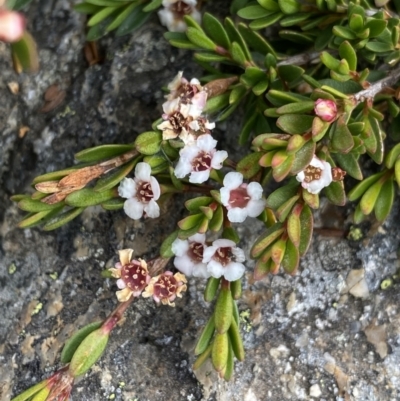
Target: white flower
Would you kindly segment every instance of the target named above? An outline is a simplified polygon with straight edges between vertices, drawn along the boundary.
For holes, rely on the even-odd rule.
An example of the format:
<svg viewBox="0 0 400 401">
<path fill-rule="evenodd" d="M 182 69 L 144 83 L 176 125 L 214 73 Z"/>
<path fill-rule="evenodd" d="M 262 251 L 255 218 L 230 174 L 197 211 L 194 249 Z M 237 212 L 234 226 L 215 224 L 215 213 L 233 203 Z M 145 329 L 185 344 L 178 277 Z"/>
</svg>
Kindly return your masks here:
<svg viewBox="0 0 400 401">
<path fill-rule="evenodd" d="M 163 0 L 162 5 L 165 7 L 158 12 L 161 24 L 167 27 L 168 30 L 172 32 L 183 32 L 187 30 L 187 26 L 183 19 L 184 15 L 189 15 L 199 23 L 201 22 L 201 14 L 195 7 L 198 1 L 194 0 Z"/>
<path fill-rule="evenodd" d="M 253 217 L 259 216 L 263 211 L 267 202 L 262 198 L 263 190 L 260 184 L 256 182 L 252 182 L 248 184 L 244 184 L 242 174 L 237 172 L 230 172 L 225 177 L 223 183 L 224 187 L 220 188 L 221 200 L 222 204 L 227 208 L 229 221 L 237 223 L 243 222 L 248 216 Z"/>
<path fill-rule="evenodd" d="M 245 267 L 242 262 L 244 262 L 245 258 L 243 250 L 237 247 L 233 241 L 226 239 L 217 239 L 211 246 L 204 250 L 203 263 L 207 263 L 207 269 L 211 276 L 218 278 L 222 276 L 229 281 L 236 281 L 245 273 Z"/>
<path fill-rule="evenodd" d="M 298 173 L 296 177 L 297 181 L 301 182 L 302 187 L 312 194 L 317 194 L 325 187 L 329 186 L 332 181 L 332 170 L 331 166 L 328 162 L 321 160 L 315 156 L 314 156 L 309 165 L 302 171 Z"/>
<path fill-rule="evenodd" d="M 200 135 L 194 143 L 187 144 L 180 152 L 180 158 L 174 172 L 177 178 L 183 178 L 190 173 L 189 181 L 192 183 L 202 183 L 208 180 L 211 169 L 221 169 L 223 161 L 228 157 L 227 151 L 218 151 L 215 149 L 217 142 L 210 134 L 203 134 L 205 135 Z"/>
<path fill-rule="evenodd" d="M 140 219 L 144 214 L 151 218 L 157 218 L 160 214 L 160 210 L 158 205 L 156 202 L 160 196 L 160 187 L 156 179 L 151 176 L 151 168 L 149 164 L 140 161 L 135 168 L 135 179 L 124 178 L 121 182 L 118 188 L 118 192 L 120 196 L 127 199 L 124 204 L 124 211 L 129 217 L 135 220 Z"/>
<path fill-rule="evenodd" d="M 211 275 L 207 270 L 206 264 L 202 262 L 204 250 L 208 247 L 205 244 L 206 235 L 197 233 L 186 240 L 180 240 L 178 237 L 172 244 L 172 251 L 176 256 L 174 260 L 174 264 L 177 269 L 189 277 L 191 276 L 207 278 Z"/>
</svg>

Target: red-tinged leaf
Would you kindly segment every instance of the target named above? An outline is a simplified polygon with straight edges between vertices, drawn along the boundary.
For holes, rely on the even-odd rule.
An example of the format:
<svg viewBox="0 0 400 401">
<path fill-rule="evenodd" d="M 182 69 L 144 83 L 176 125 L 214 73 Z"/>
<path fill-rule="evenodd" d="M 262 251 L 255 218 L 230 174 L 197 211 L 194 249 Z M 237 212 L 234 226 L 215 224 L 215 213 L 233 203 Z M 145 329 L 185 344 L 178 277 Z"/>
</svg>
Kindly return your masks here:
<svg viewBox="0 0 400 401">
<path fill-rule="evenodd" d="M 277 210 L 276 213 L 278 220 L 283 223 L 292 209 L 293 205 L 296 203 L 300 196 L 299 195 L 295 195 L 282 204 Z"/>
<path fill-rule="evenodd" d="M 303 187 L 302 193 L 302 197 L 306 204 L 310 207 L 315 210 L 319 209 L 319 205 L 320 203 L 319 198 L 319 194 L 312 194 L 305 189 Z"/>
<path fill-rule="evenodd" d="M 253 246 L 251 250 L 251 258 L 258 258 L 270 244 L 272 244 L 284 231 L 283 225 L 281 223 L 277 223 L 267 229 L 256 241 Z"/>
<path fill-rule="evenodd" d="M 286 150 L 289 155 L 297 152 L 305 145 L 306 141 L 303 137 L 303 136 L 297 134 L 292 136 L 291 136 L 288 142 L 288 144 Z"/>
<path fill-rule="evenodd" d="M 290 239 L 296 247 L 298 247 L 300 243 L 301 230 L 300 219 L 300 214 L 302 206 L 303 205 L 297 204 L 293 209 L 287 220 L 287 232 Z"/>
<path fill-rule="evenodd" d="M 293 155 L 289 156 L 288 156 L 286 160 L 282 163 L 276 167 L 274 168 L 272 173 L 275 180 L 275 181 L 279 182 L 285 179 L 287 176 L 291 171 L 293 163 L 295 159 Z"/>
<path fill-rule="evenodd" d="M 237 171 L 241 173 L 245 179 L 249 179 L 255 175 L 260 171 L 261 167 L 259 163 L 260 159 L 263 155 L 263 153 L 261 152 L 255 152 L 245 156 L 242 160 L 241 159 L 237 165 Z"/>
<path fill-rule="evenodd" d="M 344 188 L 343 181 L 339 181 L 335 182 L 332 182 L 328 187 L 324 188 L 324 190 L 325 194 L 330 201 L 334 204 L 340 206 L 344 206 L 346 202 L 346 196 Z"/>
<path fill-rule="evenodd" d="M 286 247 L 286 241 L 288 240 L 280 238 L 282 239 L 277 240 L 272 246 L 271 253 L 271 258 L 276 265 L 280 265 L 284 256 Z"/>
<path fill-rule="evenodd" d="M 274 156 L 276 152 L 269 152 L 265 154 L 259 159 L 259 165 L 263 167 L 271 167 L 272 161 Z"/>
<path fill-rule="evenodd" d="M 276 168 L 277 167 L 286 161 L 288 158 L 287 152 L 285 150 L 276 151 L 272 159 L 271 166 L 272 168 Z"/>
<path fill-rule="evenodd" d="M 313 121 L 312 128 L 312 138 L 314 142 L 319 142 L 325 135 L 331 125 L 329 122 L 324 121 L 318 117 L 315 117 Z"/>
<path fill-rule="evenodd" d="M 287 115 L 280 116 L 277 121 L 277 126 L 285 132 L 292 134 L 302 134 L 310 131 L 311 129 L 314 117 L 312 116 L 293 114 L 285 114 Z"/>
<path fill-rule="evenodd" d="M 293 244 L 290 239 L 287 242 L 285 253 L 284 257 L 281 264 L 286 273 L 292 274 L 292 275 L 296 273 L 299 263 L 299 252 L 298 247 Z"/>
<path fill-rule="evenodd" d="M 258 260 L 255 267 L 253 276 L 255 281 L 259 281 L 270 273 L 274 266 L 274 263 L 271 258 L 266 261 L 265 261 L 260 260 L 262 259 Z"/>
</svg>

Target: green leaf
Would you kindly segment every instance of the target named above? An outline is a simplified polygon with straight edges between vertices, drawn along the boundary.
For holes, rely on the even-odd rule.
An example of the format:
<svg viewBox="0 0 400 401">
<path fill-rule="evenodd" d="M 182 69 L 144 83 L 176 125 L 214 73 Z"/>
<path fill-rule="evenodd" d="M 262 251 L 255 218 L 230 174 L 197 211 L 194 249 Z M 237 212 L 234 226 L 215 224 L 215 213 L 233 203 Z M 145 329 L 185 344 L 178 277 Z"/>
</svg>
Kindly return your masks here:
<svg viewBox="0 0 400 401">
<path fill-rule="evenodd" d="M 57 216 L 44 225 L 43 228 L 46 231 L 50 231 L 58 228 L 66 224 L 75 218 L 80 214 L 82 213 L 85 208 L 72 208 L 72 209 Z"/>
<path fill-rule="evenodd" d="M 86 36 L 86 40 L 89 41 L 97 41 L 107 33 L 107 27 L 113 20 L 113 15 L 111 15 L 99 23 L 91 27 L 88 32 Z"/>
<path fill-rule="evenodd" d="M 340 57 L 346 60 L 351 71 L 356 71 L 357 69 L 357 56 L 356 52 L 349 42 L 347 41 L 343 41 L 339 47 L 339 53 Z"/>
<path fill-rule="evenodd" d="M 253 20 L 249 25 L 249 27 L 253 30 L 258 30 L 263 29 L 274 24 L 280 20 L 284 15 L 283 13 L 279 12 L 275 12 L 263 18 L 257 19 L 258 20 Z"/>
<path fill-rule="evenodd" d="M 370 20 L 365 24 L 365 28 L 369 29 L 369 38 L 375 38 L 383 33 L 387 25 L 387 21 L 386 21 L 382 19 L 377 19 L 375 18 Z"/>
<path fill-rule="evenodd" d="M 396 145 L 386 154 L 385 159 L 385 164 L 388 169 L 394 168 L 393 167 L 396 161 L 400 156 L 400 143 L 399 143 Z"/>
<path fill-rule="evenodd" d="M 214 316 L 215 328 L 217 332 L 221 334 L 227 332 L 231 324 L 232 320 L 233 305 L 233 301 L 230 289 L 222 287 L 216 302 Z"/>
<path fill-rule="evenodd" d="M 215 211 L 212 218 L 209 223 L 209 229 L 214 232 L 218 232 L 221 228 L 223 224 L 224 218 L 223 209 L 221 205 L 219 205 Z"/>
<path fill-rule="evenodd" d="M 239 361 L 243 361 L 245 357 L 245 353 L 242 340 L 240 333 L 239 327 L 235 320 L 233 319 L 232 318 L 232 323 L 229 329 L 228 333 L 232 348 L 233 351 L 236 357 Z"/>
<path fill-rule="evenodd" d="M 104 332 L 101 328 L 93 331 L 85 337 L 76 350 L 71 360 L 69 367 L 69 371 L 72 375 L 74 377 L 80 376 L 87 372 L 97 361 L 101 356 L 105 349 L 107 345 L 109 337 L 109 334 Z"/>
<path fill-rule="evenodd" d="M 251 153 L 246 156 L 241 160 L 239 162 L 237 166 L 237 171 L 241 173 L 245 179 L 249 179 L 258 173 L 261 169 L 261 167 L 258 162 L 259 162 L 260 157 L 264 154 L 261 152 L 253 152 L 255 153 Z"/>
<path fill-rule="evenodd" d="M 276 123 L 279 128 L 286 132 L 290 134 L 302 134 L 311 130 L 312 125 L 314 117 L 312 116 L 293 114 L 287 114 L 279 117 Z"/>
<path fill-rule="evenodd" d="M 172 251 L 171 247 L 173 242 L 177 239 L 178 235 L 178 230 L 176 230 L 170 234 L 163 242 L 160 248 L 160 256 L 163 258 L 170 258 L 174 256 L 175 255 Z"/>
<path fill-rule="evenodd" d="M 270 194 L 267 199 L 267 206 L 272 209 L 276 210 L 289 199 L 293 197 L 297 194 L 300 184 L 296 179 L 292 179 L 289 183 L 279 188 Z"/>
<path fill-rule="evenodd" d="M 124 20 L 118 28 L 116 32 L 116 36 L 122 36 L 130 33 L 140 28 L 150 17 L 152 13 L 147 13 L 143 11 L 143 6 L 139 6 L 134 8 L 131 12 Z"/>
<path fill-rule="evenodd" d="M 68 195 L 65 199 L 65 203 L 71 206 L 80 208 L 85 207 L 97 205 L 110 199 L 116 197 L 116 189 L 109 189 L 101 192 L 97 192 L 90 188 L 84 188 L 74 192 Z"/>
<path fill-rule="evenodd" d="M 241 34 L 244 39 L 249 45 L 253 49 L 263 55 L 270 54 L 276 57 L 275 51 L 268 41 L 263 36 L 256 32 L 252 30 L 246 25 L 242 23 L 239 23 L 238 27 Z"/>
<path fill-rule="evenodd" d="M 225 29 L 219 20 L 209 13 L 205 13 L 203 16 L 203 24 L 204 30 L 210 38 L 214 40 L 217 44 L 221 46 L 225 49 L 229 49 L 231 44 L 229 37 L 225 30 Z"/>
<path fill-rule="evenodd" d="M 115 5 L 111 7 L 105 7 L 103 8 L 94 15 L 91 17 L 87 23 L 88 26 L 91 27 L 99 23 L 116 11 L 116 7 Z"/>
<path fill-rule="evenodd" d="M 280 8 L 283 13 L 288 14 L 293 14 L 297 13 L 301 10 L 301 6 L 298 0 L 278 0 L 278 3 Z"/>
<path fill-rule="evenodd" d="M 231 93 L 227 92 L 222 94 L 221 95 L 215 96 L 207 100 L 206 106 L 203 112 L 207 113 L 212 114 L 220 110 L 229 105 L 229 98 L 230 94 Z"/>
<path fill-rule="evenodd" d="M 250 5 L 246 7 L 245 7 L 240 10 L 239 9 L 238 15 L 242 18 L 250 20 L 252 20 L 265 17 L 271 14 L 272 12 L 273 11 L 269 11 L 262 7 L 258 5 Z"/>
<path fill-rule="evenodd" d="M 221 236 L 222 238 L 231 240 L 237 244 L 240 240 L 240 238 L 237 232 L 232 226 L 229 226 L 224 228 L 222 233 Z"/>
<path fill-rule="evenodd" d="M 205 196 L 200 196 L 202 197 L 197 197 L 186 201 L 185 203 L 185 207 L 186 207 L 188 211 L 192 213 L 199 212 L 201 207 L 208 206 L 209 206 L 212 201 L 213 201 L 213 198 Z"/>
<path fill-rule="evenodd" d="M 217 290 L 218 290 L 221 279 L 222 278 L 218 278 L 210 277 L 207 282 L 206 287 L 204 293 L 204 300 L 207 302 L 212 302 L 215 297 Z"/>
<path fill-rule="evenodd" d="M 313 217 L 311 209 L 308 205 L 304 205 L 300 215 L 300 225 L 301 229 L 300 238 L 299 250 L 300 256 L 305 255 L 311 243 L 313 231 Z"/>
<path fill-rule="evenodd" d="M 227 332 L 223 333 L 224 334 L 216 333 L 213 344 L 211 358 L 212 356 L 212 362 L 214 367 L 217 372 L 222 372 L 226 367 L 229 354 L 230 346 L 228 337 Z"/>
<path fill-rule="evenodd" d="M 281 223 L 276 223 L 267 229 L 255 242 L 252 247 L 251 252 L 251 258 L 258 258 L 268 246 L 274 242 L 284 231 L 284 229 Z"/>
<path fill-rule="evenodd" d="M 378 197 L 375 203 L 374 210 L 376 218 L 380 221 L 384 221 L 387 217 L 392 209 L 395 193 L 395 189 L 392 175 L 390 178 L 386 180 L 381 189 Z"/>
<path fill-rule="evenodd" d="M 261 6 L 267 10 L 272 11 L 279 11 L 280 9 L 280 5 L 274 0 L 257 0 L 257 1 Z"/>
<path fill-rule="evenodd" d="M 162 0 L 153 0 L 151 1 L 143 8 L 143 11 L 147 13 L 155 10 L 162 6 Z"/>
<path fill-rule="evenodd" d="M 316 146 L 315 142 L 311 141 L 308 141 L 296 152 L 294 156 L 295 158 L 291 168 L 291 174 L 296 174 L 305 169 L 310 163 L 315 153 Z"/>
<path fill-rule="evenodd" d="M 239 44 L 241 46 L 242 50 L 244 53 L 247 60 L 251 60 L 252 59 L 251 54 L 246 43 L 241 34 L 233 22 L 230 18 L 226 18 L 224 22 L 224 25 L 231 42 L 235 42 Z"/>
<path fill-rule="evenodd" d="M 18 223 L 18 227 L 23 228 L 28 228 L 36 226 L 42 224 L 42 223 L 61 211 L 63 207 L 63 205 L 62 205 L 58 207 L 50 210 L 43 211 L 32 214 L 31 213 L 24 219 Z"/>
<path fill-rule="evenodd" d="M 372 211 L 374 208 L 380 192 L 385 180 L 384 178 L 381 178 L 370 186 L 365 192 L 362 197 L 360 203 L 361 210 L 364 215 L 369 215 Z"/>
<path fill-rule="evenodd" d="M 295 204 L 299 198 L 299 195 L 295 195 L 283 203 L 276 211 L 276 215 L 279 221 L 279 222 L 284 223 L 284 222 Z"/>
<path fill-rule="evenodd" d="M 239 145 L 244 145 L 249 140 L 251 133 L 253 130 L 255 126 L 258 114 L 258 113 L 251 109 L 250 113 L 245 116 L 242 128 L 240 132 L 239 139 Z"/>
<path fill-rule="evenodd" d="M 373 137 L 376 143 L 376 147 L 375 151 L 369 150 L 367 146 L 367 151 L 370 156 L 377 164 L 381 164 L 383 162 L 384 152 L 384 136 L 385 134 L 381 128 L 379 123 L 377 119 L 370 116 L 369 115 L 369 120 L 371 127 Z M 366 145 L 366 141 L 364 141 L 365 146 Z"/>
<path fill-rule="evenodd" d="M 74 10 L 79 13 L 92 15 L 97 13 L 98 11 L 102 9 L 100 6 L 98 6 L 91 4 L 83 2 L 75 5 L 73 7 Z"/>
<path fill-rule="evenodd" d="M 39 59 L 37 50 L 37 46 L 32 36 L 29 32 L 25 30 L 22 38 L 18 41 L 10 44 L 12 55 L 14 63 L 17 67 L 17 70 L 32 72 L 35 72 L 39 70 Z"/>
<path fill-rule="evenodd" d="M 22 199 L 18 204 L 19 208 L 25 211 L 32 212 L 40 212 L 54 210 L 52 209 L 58 208 L 64 204 L 59 203 L 55 204 L 48 204 L 44 202 L 42 202 L 38 200 L 33 200 L 29 198 L 25 198 L 27 199 Z"/>
<path fill-rule="evenodd" d="M 347 126 L 343 120 L 338 120 L 334 129 L 330 131 L 332 134 L 331 144 L 333 149 L 342 153 L 348 153 L 354 146 L 354 141 L 352 136 Z"/>
<path fill-rule="evenodd" d="M 102 321 L 97 321 L 99 322 L 94 322 L 87 325 L 83 327 L 72 335 L 66 342 L 63 348 L 60 359 L 63 364 L 66 364 L 70 362 L 74 354 L 78 347 L 87 336 L 92 332 L 97 329 L 102 325 Z"/>
<path fill-rule="evenodd" d="M 282 79 L 286 81 L 287 82 L 292 82 L 296 80 L 302 76 L 304 74 L 305 70 L 302 68 L 298 66 L 290 65 L 282 65 L 278 67 L 278 73 Z"/>
<path fill-rule="evenodd" d="M 199 47 L 207 50 L 211 50 L 215 51 L 217 46 L 217 45 L 202 32 L 197 29 L 189 26 L 186 32 L 188 39 L 194 44 Z"/>
<path fill-rule="evenodd" d="M 114 211 L 115 210 L 119 210 L 123 208 L 124 207 L 125 199 L 118 198 L 115 198 L 111 199 L 101 203 L 101 207 L 106 210 Z"/>
<path fill-rule="evenodd" d="M 288 235 L 293 244 L 297 247 L 299 246 L 300 242 L 301 229 L 300 220 L 300 214 L 302 206 L 301 204 L 297 204 L 293 209 L 288 218 L 287 221 L 286 227 Z"/>
<path fill-rule="evenodd" d="M 81 162 L 86 162 L 90 163 L 113 158 L 128 152 L 134 149 L 134 145 L 102 145 L 97 147 L 86 149 L 75 154 L 75 159 Z"/>
<path fill-rule="evenodd" d="M 235 61 L 241 65 L 246 65 L 247 61 L 246 56 L 242 49 L 242 48 L 237 42 L 233 42 L 231 46 L 231 51 L 232 57 Z"/>
<path fill-rule="evenodd" d="M 355 186 L 352 189 L 348 194 L 348 197 L 349 201 L 354 201 L 361 197 L 366 191 L 369 187 L 377 181 L 383 176 L 384 172 L 380 172 L 382 173 L 375 174 L 370 176 L 371 177 L 366 178 Z"/>
<path fill-rule="evenodd" d="M 284 39 L 300 44 L 306 44 L 304 45 L 310 44 L 314 42 L 314 38 L 312 35 L 301 33 L 297 31 L 289 30 L 282 30 L 279 32 L 279 36 Z"/>
<path fill-rule="evenodd" d="M 141 134 L 136 138 L 135 142 L 135 146 L 136 150 L 142 154 L 147 155 L 152 155 L 158 153 L 160 150 L 162 139 L 162 133 L 158 131 L 148 131 L 150 132 L 145 132 Z"/>
<path fill-rule="evenodd" d="M 340 206 L 344 206 L 346 202 L 346 196 L 344 188 L 343 181 L 338 181 L 340 182 L 332 182 L 328 187 L 324 188 L 324 190 L 325 194 L 330 201 L 334 204 Z"/>
<path fill-rule="evenodd" d="M 383 53 L 388 52 L 394 50 L 392 43 L 386 43 L 378 41 L 370 41 L 366 44 L 365 48 L 375 53 Z"/>
<path fill-rule="evenodd" d="M 332 30 L 333 34 L 337 36 L 346 40 L 353 40 L 357 39 L 357 38 L 356 34 L 349 28 L 344 26 L 335 25 Z"/>
<path fill-rule="evenodd" d="M 285 253 L 284 257 L 281 264 L 286 273 L 290 274 L 294 274 L 297 270 L 299 263 L 300 256 L 298 247 L 294 245 L 290 239 L 289 239 L 286 246 Z"/>
<path fill-rule="evenodd" d="M 204 328 L 195 348 L 194 353 L 196 356 L 201 354 L 206 351 L 207 347 L 208 347 L 213 336 L 215 331 L 215 326 L 214 315 L 212 315 Z"/>
<path fill-rule="evenodd" d="M 46 379 L 31 387 L 26 390 L 22 393 L 12 399 L 11 401 L 26 401 L 32 397 L 46 387 L 48 383 L 48 379 Z"/>
<path fill-rule="evenodd" d="M 349 175 L 358 180 L 362 180 L 363 178 L 362 172 L 356 157 L 355 157 L 353 153 L 344 154 L 342 153 L 337 153 L 336 155 L 335 153 L 335 158 L 338 162 L 342 169 L 346 171 Z"/>
<path fill-rule="evenodd" d="M 109 32 L 113 30 L 118 28 L 126 19 L 131 13 L 139 4 L 133 1 L 130 5 L 121 10 L 121 12 L 115 17 L 111 23 L 107 26 L 106 31 Z"/>
</svg>

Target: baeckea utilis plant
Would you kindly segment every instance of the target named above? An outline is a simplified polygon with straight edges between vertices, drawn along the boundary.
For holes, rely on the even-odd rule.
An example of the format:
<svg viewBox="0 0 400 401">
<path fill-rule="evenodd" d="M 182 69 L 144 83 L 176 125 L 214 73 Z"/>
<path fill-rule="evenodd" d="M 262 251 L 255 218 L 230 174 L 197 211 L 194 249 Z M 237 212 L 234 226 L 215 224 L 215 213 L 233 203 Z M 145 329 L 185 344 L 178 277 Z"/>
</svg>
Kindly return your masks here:
<svg viewBox="0 0 400 401">
<path fill-rule="evenodd" d="M 221 378 L 230 380 L 234 371 L 234 360 L 244 360 L 237 302 L 240 298 L 243 275 L 251 273 L 256 281 L 281 271 L 294 275 L 299 270 L 300 258 L 308 251 L 313 235 L 313 211 L 319 208 L 321 195 L 338 207 L 354 201 L 353 223 L 359 223 L 373 214 L 380 223 L 389 215 L 400 180 L 400 109 L 399 105 L 400 59 L 400 7 L 397 2 L 328 0 L 304 1 L 261 0 L 254 2 L 236 0 L 231 2 L 230 15 L 222 20 L 207 12 L 201 15 L 194 1 L 167 1 L 107 6 L 87 1 L 77 6 L 78 11 L 91 15 L 89 37 L 99 23 L 105 32 L 125 26 L 129 14 L 159 10 L 161 21 L 170 31 L 164 35 L 172 46 L 193 51 L 193 57 L 205 71 L 203 77 L 187 77 L 182 70 L 170 79 L 160 117 L 147 132 L 139 134 L 133 144 L 112 144 L 84 150 L 75 155 L 78 164 L 64 170 L 47 173 L 34 179 L 35 193 L 13 196 L 21 209 L 30 214 L 20 222 L 20 227 L 42 226 L 44 230 L 54 230 L 74 219 L 89 206 L 100 205 L 107 210 L 124 210 L 127 219 L 157 219 L 161 213 L 160 204 L 171 195 L 187 209 L 186 215 L 160 245 L 159 257 L 150 261 L 128 249 L 119 251 L 120 261 L 107 273 L 116 279 L 118 306 L 113 321 L 119 320 L 126 307 L 137 297 L 152 298 L 157 304 L 174 306 L 185 293 L 190 275 L 204 281 L 204 297 L 207 302 L 215 301 L 211 315 L 200 336 L 195 351 L 197 369 L 209 358 Z M 219 145 L 218 123 L 231 117 L 236 112 L 243 117 L 237 144 L 248 151 L 239 161 Z M 108 320 L 90 331 L 63 362 L 72 364 L 90 344 L 85 339 L 92 335 L 98 345 L 94 354 L 100 356 L 114 324 Z M 251 219 L 258 219 L 265 228 L 247 255 L 241 247 L 237 225 Z M 70 367 L 69 376 L 73 378 L 84 370 Z M 248 258 L 254 259 L 254 269 L 249 269 Z"/>
</svg>

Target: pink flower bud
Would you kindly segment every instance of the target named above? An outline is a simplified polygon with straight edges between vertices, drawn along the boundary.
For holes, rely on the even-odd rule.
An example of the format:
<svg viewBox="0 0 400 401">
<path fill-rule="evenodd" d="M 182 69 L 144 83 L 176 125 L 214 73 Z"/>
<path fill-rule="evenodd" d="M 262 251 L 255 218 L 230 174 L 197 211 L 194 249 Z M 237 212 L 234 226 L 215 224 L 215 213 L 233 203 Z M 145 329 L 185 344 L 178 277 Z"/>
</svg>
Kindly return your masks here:
<svg viewBox="0 0 400 401">
<path fill-rule="evenodd" d="M 317 99 L 315 103 L 314 110 L 317 116 L 321 118 L 322 120 L 327 122 L 331 122 L 335 120 L 337 115 L 337 107 L 335 102 L 331 100 L 321 99 Z"/>
<path fill-rule="evenodd" d="M 0 10 L 0 41 L 11 42 L 15 42 L 21 39 L 23 35 L 25 27 L 25 20 L 23 16 L 19 13 L 12 11 L 4 10 Z"/>
</svg>

